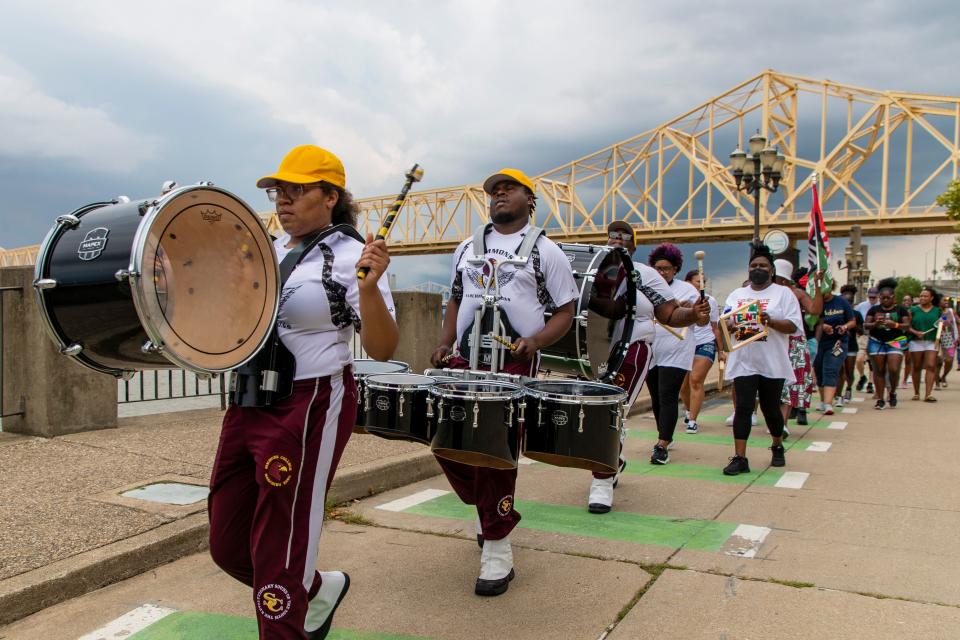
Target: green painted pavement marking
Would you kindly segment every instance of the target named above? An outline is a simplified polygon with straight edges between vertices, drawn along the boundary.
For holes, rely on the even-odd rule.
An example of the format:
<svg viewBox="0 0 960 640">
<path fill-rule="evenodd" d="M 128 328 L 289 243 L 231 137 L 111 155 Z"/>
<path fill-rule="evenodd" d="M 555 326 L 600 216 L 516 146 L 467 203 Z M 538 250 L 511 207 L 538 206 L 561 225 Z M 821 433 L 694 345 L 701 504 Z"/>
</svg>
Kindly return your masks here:
<svg viewBox="0 0 960 640">
<path fill-rule="evenodd" d="M 827 428 L 830 421 L 836 416 L 826 416 L 822 415 L 814 416 L 808 412 L 808 425 L 797 425 L 796 420 L 792 419 L 788 420 L 788 426 L 791 427 L 797 426 L 799 428 L 805 426 L 810 426 L 816 428 Z M 701 414 L 696 421 L 699 423 L 724 423 L 730 415 Z M 757 426 L 765 426 L 766 424 L 762 414 L 758 414 L 757 419 Z"/>
<path fill-rule="evenodd" d="M 628 465 L 623 473 L 634 475 L 664 476 L 665 477 L 706 481 L 730 484 L 748 484 L 753 483 L 760 486 L 773 486 L 783 476 L 783 472 L 775 471 L 753 471 L 749 473 L 732 476 L 723 475 L 720 465 L 716 467 L 701 465 L 670 463 L 666 465 L 647 464 L 646 461 L 639 461 Z"/>
<path fill-rule="evenodd" d="M 127 640 L 256 640 L 258 636 L 257 621 L 253 618 L 193 611 L 172 613 L 131 636 Z M 327 635 L 328 640 L 429 640 L 420 636 L 390 634 L 339 629 L 334 629 Z"/>
<path fill-rule="evenodd" d="M 674 434 L 674 441 L 683 442 L 696 442 L 713 445 L 726 445 L 731 446 L 735 443 L 733 436 L 724 436 L 704 433 L 690 434 L 682 433 L 678 428 L 678 432 Z M 630 428 L 627 432 L 628 437 L 656 442 L 659 438 L 657 430 L 642 430 Z M 751 448 L 769 448 L 768 436 L 765 432 L 762 437 L 758 437 L 747 441 L 747 446 Z M 783 441 L 783 446 L 788 450 L 799 444 L 799 440 L 789 438 Z"/>
<path fill-rule="evenodd" d="M 540 531 L 676 548 L 683 546 L 693 549 L 707 551 L 719 551 L 738 525 L 714 521 L 668 517 L 613 511 L 600 517 L 589 513 L 581 506 L 558 505 L 531 501 L 517 501 L 516 508 L 524 515 L 517 527 Z M 473 521 L 476 516 L 476 507 L 461 502 L 455 493 L 450 493 L 405 509 L 403 513 Z"/>
</svg>

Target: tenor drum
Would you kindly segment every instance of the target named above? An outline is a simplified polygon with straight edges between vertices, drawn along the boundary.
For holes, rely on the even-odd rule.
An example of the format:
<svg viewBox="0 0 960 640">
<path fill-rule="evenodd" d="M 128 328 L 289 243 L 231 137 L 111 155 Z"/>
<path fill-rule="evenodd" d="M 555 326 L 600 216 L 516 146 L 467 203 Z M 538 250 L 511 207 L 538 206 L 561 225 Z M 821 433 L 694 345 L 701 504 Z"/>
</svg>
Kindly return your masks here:
<svg viewBox="0 0 960 640">
<path fill-rule="evenodd" d="M 202 185 L 180 188 L 158 198 L 92 203 L 58 219 L 41 246 L 36 263 L 34 287 L 44 323 L 60 352 L 97 371 L 125 377 L 135 370 L 180 367 L 200 373 L 229 371 L 252 358 L 268 338 L 276 319 L 278 306 L 279 270 L 271 238 L 259 216 L 243 201 L 219 187 Z"/>
<path fill-rule="evenodd" d="M 636 287 L 630 285 L 633 281 L 634 268 L 631 258 L 624 249 L 604 246 L 558 243 L 570 262 L 579 291 L 573 323 L 567 333 L 558 341 L 540 350 L 541 370 L 556 374 L 609 382 L 613 380 L 623 362 L 630 345 L 636 299 Z M 621 271 L 621 278 L 625 278 L 628 284 L 625 288 L 625 316 L 618 318 L 607 317 L 592 309 L 591 301 L 608 293 L 598 291 L 595 285 L 599 271 L 612 268 Z"/>
<path fill-rule="evenodd" d="M 523 453 L 529 458 L 557 466 L 578 468 L 603 473 L 617 472 L 626 393 L 617 386 L 585 381 L 538 380 L 525 383 L 526 399 L 526 417 Z"/>
<path fill-rule="evenodd" d="M 357 391 L 357 414 L 354 431 L 356 433 L 365 433 L 366 418 L 365 405 L 364 401 L 366 380 L 369 376 L 396 373 L 410 373 L 410 368 L 408 364 L 400 361 L 379 361 L 371 359 L 355 359 L 353 363 L 353 373 L 356 381 Z"/>
<path fill-rule="evenodd" d="M 429 390 L 434 402 L 432 407 L 428 407 L 428 417 L 435 418 L 436 427 L 430 449 L 439 457 L 469 465 L 501 469 L 515 469 L 517 464 L 523 420 L 523 388 L 517 385 L 498 381 L 464 381 L 436 383 Z"/>
<path fill-rule="evenodd" d="M 405 373 L 390 373 L 392 374 L 371 375 L 366 378 L 363 402 L 367 433 L 389 439 L 413 441 L 429 445 L 433 434 L 433 417 L 428 417 L 428 405 L 433 404 L 428 390 L 437 382 L 434 378 L 429 376 Z"/>
</svg>

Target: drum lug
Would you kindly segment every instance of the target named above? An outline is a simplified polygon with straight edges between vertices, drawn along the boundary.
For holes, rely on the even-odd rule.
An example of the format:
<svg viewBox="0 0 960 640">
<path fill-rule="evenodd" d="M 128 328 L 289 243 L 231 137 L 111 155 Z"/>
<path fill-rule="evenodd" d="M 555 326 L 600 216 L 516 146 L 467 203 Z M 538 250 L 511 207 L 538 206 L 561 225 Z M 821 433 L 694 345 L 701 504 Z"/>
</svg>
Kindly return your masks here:
<svg viewBox="0 0 960 640">
<path fill-rule="evenodd" d="M 404 417 L 403 409 L 404 401 L 404 394 L 402 391 L 399 393 L 398 410 L 398 417 Z"/>
<path fill-rule="evenodd" d="M 60 353 L 64 355 L 71 356 L 76 356 L 82 352 L 83 346 L 77 343 L 72 343 L 71 345 L 59 348 Z"/>
<path fill-rule="evenodd" d="M 474 400 L 473 409 L 473 428 L 476 429 L 478 428 L 479 404 L 480 403 Z"/>
<path fill-rule="evenodd" d="M 125 269 L 121 269 L 116 271 L 114 275 L 115 279 L 120 282 L 133 278 L 137 278 L 140 274 L 136 271 L 133 271 Z"/>
<path fill-rule="evenodd" d="M 443 414 L 444 406 L 444 402 L 442 398 L 437 402 L 438 414 L 438 424 L 444 422 L 444 412 Z"/>
<path fill-rule="evenodd" d="M 58 216 L 56 220 L 57 224 L 59 224 L 69 228 L 75 228 L 80 225 L 80 220 L 77 216 L 70 214 Z"/>
<path fill-rule="evenodd" d="M 508 405 L 508 417 L 506 423 L 505 423 L 508 427 L 512 425 L 513 421 L 515 408 L 513 402 L 509 400 Z"/>
<path fill-rule="evenodd" d="M 142 345 L 140 349 L 142 353 L 147 354 L 157 354 L 161 353 L 163 349 L 163 345 L 158 345 L 149 340 L 145 340 Z"/>
<path fill-rule="evenodd" d="M 426 404 L 426 418 L 434 418 L 434 405 L 432 396 L 428 395 L 425 400 Z"/>
<path fill-rule="evenodd" d="M 364 393 L 364 412 L 371 412 L 371 391 L 369 388 L 365 388 Z"/>
<path fill-rule="evenodd" d="M 585 414 L 582 404 L 579 409 L 579 422 L 578 433 L 583 433 L 583 426 Z"/>
<path fill-rule="evenodd" d="M 138 212 L 140 216 L 144 216 L 149 209 L 157 205 L 158 201 L 154 200 L 149 202 L 142 202 L 138 207 Z"/>
<path fill-rule="evenodd" d="M 543 418 L 544 410 L 543 405 L 542 398 L 540 398 L 538 408 L 538 426 L 543 426 Z"/>
<path fill-rule="evenodd" d="M 34 286 L 36 289 L 43 290 L 55 288 L 58 284 L 57 280 L 49 278 L 42 278 L 44 279 L 39 279 L 34 282 Z"/>
<path fill-rule="evenodd" d="M 525 414 L 526 402 L 522 400 L 518 405 L 519 409 L 519 413 L 518 422 L 521 426 L 525 423 Z"/>
</svg>

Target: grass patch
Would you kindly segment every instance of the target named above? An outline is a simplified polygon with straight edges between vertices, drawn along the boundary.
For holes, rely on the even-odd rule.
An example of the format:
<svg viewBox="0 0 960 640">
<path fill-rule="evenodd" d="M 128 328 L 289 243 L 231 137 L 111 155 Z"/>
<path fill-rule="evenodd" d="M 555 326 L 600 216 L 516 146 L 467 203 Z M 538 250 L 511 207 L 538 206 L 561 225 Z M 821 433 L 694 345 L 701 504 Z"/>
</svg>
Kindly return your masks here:
<svg viewBox="0 0 960 640">
<path fill-rule="evenodd" d="M 817 586 L 815 584 L 807 582 L 788 580 L 783 580 L 770 578 L 764 581 L 777 584 L 800 589 L 805 588 L 814 588 Z"/>
</svg>

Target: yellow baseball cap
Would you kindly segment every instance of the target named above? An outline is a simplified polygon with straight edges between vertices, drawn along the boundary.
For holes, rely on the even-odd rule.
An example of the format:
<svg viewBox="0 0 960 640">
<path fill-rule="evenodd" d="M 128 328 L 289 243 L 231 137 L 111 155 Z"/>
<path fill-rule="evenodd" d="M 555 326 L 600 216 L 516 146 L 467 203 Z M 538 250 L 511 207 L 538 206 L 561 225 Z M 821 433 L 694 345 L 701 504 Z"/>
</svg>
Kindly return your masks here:
<svg viewBox="0 0 960 640">
<path fill-rule="evenodd" d="M 534 185 L 528 176 L 520 170 L 511 168 L 505 168 L 500 170 L 486 179 L 483 184 L 484 191 L 488 194 L 492 194 L 493 187 L 500 182 L 505 181 L 510 181 L 518 183 L 527 188 L 532 192 L 535 192 Z"/>
<path fill-rule="evenodd" d="M 260 188 L 268 188 L 274 186 L 279 182 L 306 184 L 324 181 L 341 188 L 346 189 L 345 171 L 342 163 L 338 157 L 330 152 L 314 145 L 300 145 L 288 152 L 281 162 L 277 172 L 259 179 L 255 185 Z"/>
</svg>

